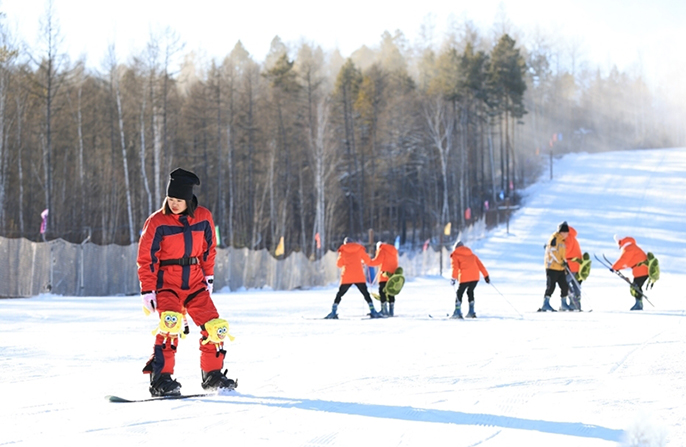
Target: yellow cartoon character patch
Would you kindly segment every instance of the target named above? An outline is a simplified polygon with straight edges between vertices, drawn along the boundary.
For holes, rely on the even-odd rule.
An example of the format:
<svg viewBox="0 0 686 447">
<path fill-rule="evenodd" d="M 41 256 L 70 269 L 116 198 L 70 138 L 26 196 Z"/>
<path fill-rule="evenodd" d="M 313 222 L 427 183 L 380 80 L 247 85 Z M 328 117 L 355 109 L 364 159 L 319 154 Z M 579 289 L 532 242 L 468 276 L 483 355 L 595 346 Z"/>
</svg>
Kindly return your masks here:
<svg viewBox="0 0 686 447">
<path fill-rule="evenodd" d="M 170 311 L 161 312 L 159 325 L 152 332 L 153 335 L 160 334 L 172 337 L 178 337 L 185 338 L 185 335 L 183 331 L 183 316 L 181 313 Z"/>
<path fill-rule="evenodd" d="M 217 318 L 205 323 L 204 327 L 208 334 L 207 338 L 201 343 L 205 344 L 209 343 L 218 344 L 222 344 L 227 337 L 230 341 L 234 341 L 234 337 L 229 334 L 229 325 L 226 320 Z"/>
</svg>

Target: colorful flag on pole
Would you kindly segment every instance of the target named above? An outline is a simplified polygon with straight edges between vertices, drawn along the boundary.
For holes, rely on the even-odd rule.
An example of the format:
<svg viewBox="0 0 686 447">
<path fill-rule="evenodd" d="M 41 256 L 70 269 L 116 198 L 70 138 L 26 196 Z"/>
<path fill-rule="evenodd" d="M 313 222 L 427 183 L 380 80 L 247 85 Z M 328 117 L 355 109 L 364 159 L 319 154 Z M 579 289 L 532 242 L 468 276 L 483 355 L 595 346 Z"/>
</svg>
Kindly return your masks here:
<svg viewBox="0 0 686 447">
<path fill-rule="evenodd" d="M 216 242 L 215 246 L 220 246 L 221 244 L 220 232 L 219 227 L 218 225 L 215 225 Z"/>
<path fill-rule="evenodd" d="M 423 251 L 426 251 L 428 249 L 430 241 L 430 239 L 427 239 L 424 244 L 423 247 Z"/>
<path fill-rule="evenodd" d="M 451 222 L 448 222 L 444 229 L 444 235 L 445 235 L 449 236 L 451 233 Z"/>
<path fill-rule="evenodd" d="M 470 220 L 471 218 L 471 209 L 469 206 L 465 211 L 465 220 Z"/>
<path fill-rule="evenodd" d="M 280 256 L 284 254 L 284 239 L 283 235 L 280 239 L 280 240 L 275 251 L 275 256 Z"/>
<path fill-rule="evenodd" d="M 400 235 L 396 236 L 394 245 L 396 249 L 399 249 L 400 247 Z"/>
<path fill-rule="evenodd" d="M 40 230 L 40 234 L 44 234 L 46 232 L 47 226 L 47 218 L 49 213 L 49 209 L 45 209 L 45 210 L 41 212 L 41 216 L 42 220 Z"/>
<path fill-rule="evenodd" d="M 314 237 L 314 238 L 316 242 L 316 247 L 317 249 L 321 249 L 321 241 L 319 233 L 317 232 Z"/>
</svg>

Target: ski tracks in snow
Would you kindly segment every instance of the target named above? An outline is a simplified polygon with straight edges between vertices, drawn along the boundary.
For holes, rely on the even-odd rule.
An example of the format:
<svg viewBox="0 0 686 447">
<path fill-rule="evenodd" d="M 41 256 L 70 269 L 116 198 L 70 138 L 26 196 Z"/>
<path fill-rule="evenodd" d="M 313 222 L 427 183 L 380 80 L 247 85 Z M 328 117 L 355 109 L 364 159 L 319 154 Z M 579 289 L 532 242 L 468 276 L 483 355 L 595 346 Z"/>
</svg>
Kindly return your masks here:
<svg viewBox="0 0 686 447">
<path fill-rule="evenodd" d="M 304 443 L 305 447 L 320 447 L 332 445 L 335 445 L 338 434 L 337 432 L 331 432 L 333 433 L 328 433 L 324 435 L 318 436 L 312 439 L 305 444 Z"/>
<path fill-rule="evenodd" d="M 627 361 L 648 346 L 655 343 L 656 339 L 657 339 L 665 333 L 669 331 L 673 331 L 674 329 L 671 325 L 644 340 L 643 342 L 637 345 L 631 350 L 624 355 L 621 360 L 617 362 L 609 369 L 608 373 L 611 374 L 615 373 L 615 372 L 627 363 Z"/>
</svg>

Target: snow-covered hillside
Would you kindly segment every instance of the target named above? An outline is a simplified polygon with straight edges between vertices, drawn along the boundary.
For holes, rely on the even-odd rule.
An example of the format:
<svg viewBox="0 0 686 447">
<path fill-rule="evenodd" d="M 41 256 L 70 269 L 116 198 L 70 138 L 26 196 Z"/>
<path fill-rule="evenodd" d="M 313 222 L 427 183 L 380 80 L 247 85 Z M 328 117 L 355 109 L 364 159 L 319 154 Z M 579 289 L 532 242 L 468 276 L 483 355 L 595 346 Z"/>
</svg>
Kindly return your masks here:
<svg viewBox="0 0 686 447">
<path fill-rule="evenodd" d="M 470 245 L 488 268 L 494 287 L 481 282 L 476 290 L 476 320 L 445 320 L 454 303 L 454 291 L 445 277 L 427 277 L 409 281 L 397 299 L 395 319 L 363 320 L 366 305 L 354 288 L 341 301 L 339 321 L 317 319 L 329 312 L 336 288 L 274 293 L 266 290 L 215 294 L 215 300 L 236 339 L 228 348 L 228 375 L 240 379 L 235 394 L 186 400 L 125 404 L 108 403 L 103 396 L 146 397 L 147 379 L 140 371 L 151 352 L 155 319 L 144 317 L 138 297 L 75 298 L 47 295 L 25 300 L 0 300 L 0 445 L 107 445 L 362 446 L 573 446 L 658 445 L 681 446 L 686 443 L 686 291 L 686 148 L 572 155 L 555 162 L 553 181 L 546 178 L 526 191 L 525 205 L 511 220 L 508 234 L 503 227 Z M 663 272 L 642 312 L 629 312 L 633 302 L 626 283 L 596 264 L 583 286 L 582 313 L 537 313 L 544 292 L 543 245 L 562 219 L 577 229 L 582 250 L 616 259 L 618 253 L 613 234 L 634 236 L 640 246 L 658 255 Z M 176 374 L 186 393 L 201 391 L 196 335 L 180 342 Z M 559 306 L 559 290 L 551 301 Z"/>
</svg>

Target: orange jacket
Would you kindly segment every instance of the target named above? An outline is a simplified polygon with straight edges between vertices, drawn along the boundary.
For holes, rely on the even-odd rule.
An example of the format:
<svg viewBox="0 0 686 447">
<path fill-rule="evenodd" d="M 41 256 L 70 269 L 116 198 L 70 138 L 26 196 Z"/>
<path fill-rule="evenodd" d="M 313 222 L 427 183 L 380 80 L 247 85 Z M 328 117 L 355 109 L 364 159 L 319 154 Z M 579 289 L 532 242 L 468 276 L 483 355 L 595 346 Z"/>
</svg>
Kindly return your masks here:
<svg viewBox="0 0 686 447">
<path fill-rule="evenodd" d="M 572 273 L 575 273 L 579 271 L 580 265 L 578 262 L 572 261 L 572 259 L 577 258 L 582 259 L 582 253 L 578 242 L 576 238 L 577 232 L 573 227 L 569 226 L 569 236 L 565 239 L 566 251 L 566 258 L 569 268 Z"/>
<path fill-rule="evenodd" d="M 476 281 L 480 280 L 480 272 L 484 277 L 488 276 L 488 272 L 478 257 L 466 246 L 458 246 L 451 254 L 452 278 L 457 279 L 462 283 Z"/>
<path fill-rule="evenodd" d="M 211 212 L 205 208 L 198 205 L 193 218 L 185 215 L 165 214 L 161 209 L 152 214 L 145 222 L 139 243 L 137 261 L 141 291 L 156 291 L 163 289 L 194 291 L 206 286 L 204 279 L 206 275 L 213 275 L 216 252 L 215 241 L 215 230 Z M 198 258 L 198 264 L 182 266 L 174 265 L 160 266 L 160 260 L 180 259 L 185 257 Z"/>
<path fill-rule="evenodd" d="M 369 265 L 373 262 L 362 245 L 354 242 L 350 242 L 340 246 L 338 252 L 337 267 L 342 268 L 341 279 L 341 284 L 345 284 L 366 283 L 366 277 L 362 267 L 362 263 Z"/>
<path fill-rule="evenodd" d="M 632 273 L 634 277 L 648 276 L 648 266 L 645 264 L 637 265 L 647 260 L 647 257 L 643 250 L 638 247 L 634 238 L 630 237 L 626 237 L 618 241 L 621 251 L 620 257 L 612 266 L 612 270 L 619 270 L 627 268 L 632 268 Z"/>
<path fill-rule="evenodd" d="M 378 248 L 375 256 L 368 265 L 373 266 L 380 266 L 381 273 L 379 278 L 379 282 L 386 282 L 398 267 L 398 251 L 393 245 L 385 243 L 381 243 Z"/>
<path fill-rule="evenodd" d="M 545 248 L 544 264 L 546 269 L 561 271 L 565 270 L 562 262 L 566 260 L 566 243 L 559 232 L 555 232 L 550 238 Z"/>
</svg>

